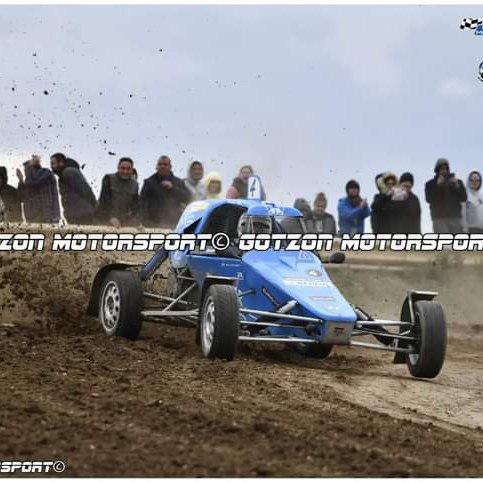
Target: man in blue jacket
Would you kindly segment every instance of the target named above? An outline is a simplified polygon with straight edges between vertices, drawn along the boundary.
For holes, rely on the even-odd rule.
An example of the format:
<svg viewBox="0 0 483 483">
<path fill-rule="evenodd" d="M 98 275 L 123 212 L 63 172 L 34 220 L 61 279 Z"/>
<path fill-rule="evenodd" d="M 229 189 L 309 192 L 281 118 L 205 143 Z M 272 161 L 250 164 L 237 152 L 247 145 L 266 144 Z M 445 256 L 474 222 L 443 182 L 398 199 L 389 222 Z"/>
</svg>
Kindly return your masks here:
<svg viewBox="0 0 483 483">
<path fill-rule="evenodd" d="M 340 234 L 346 233 L 352 235 L 359 233 L 364 233 L 364 219 L 370 215 L 370 210 L 367 203 L 367 200 L 360 197 L 360 187 L 358 182 L 354 180 L 350 180 L 346 185 L 346 189 L 347 197 L 340 199 L 338 203 L 338 210 Z"/>
</svg>

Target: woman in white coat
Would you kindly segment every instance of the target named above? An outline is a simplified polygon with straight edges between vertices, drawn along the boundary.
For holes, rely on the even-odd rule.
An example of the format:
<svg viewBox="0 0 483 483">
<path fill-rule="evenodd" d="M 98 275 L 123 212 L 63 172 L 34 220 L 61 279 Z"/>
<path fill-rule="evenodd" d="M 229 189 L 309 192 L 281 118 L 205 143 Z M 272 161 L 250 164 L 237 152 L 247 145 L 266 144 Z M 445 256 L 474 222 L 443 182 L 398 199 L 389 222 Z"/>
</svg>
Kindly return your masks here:
<svg viewBox="0 0 483 483">
<path fill-rule="evenodd" d="M 482 182 L 482 174 L 475 170 L 470 172 L 467 183 L 467 194 L 468 198 L 466 203 L 465 218 L 466 225 L 469 233 L 483 234 L 483 193 L 481 192 Z"/>
</svg>

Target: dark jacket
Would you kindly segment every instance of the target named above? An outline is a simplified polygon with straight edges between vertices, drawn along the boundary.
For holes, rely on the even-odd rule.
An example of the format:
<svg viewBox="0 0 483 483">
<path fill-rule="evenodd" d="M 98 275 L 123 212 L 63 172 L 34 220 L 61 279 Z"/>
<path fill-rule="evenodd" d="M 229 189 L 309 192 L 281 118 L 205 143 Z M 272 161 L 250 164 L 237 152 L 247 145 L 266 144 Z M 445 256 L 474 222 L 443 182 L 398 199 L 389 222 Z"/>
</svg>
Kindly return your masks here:
<svg viewBox="0 0 483 483">
<path fill-rule="evenodd" d="M 182 180 L 171 173 L 167 176 L 161 176 L 156 173 L 145 180 L 140 194 L 140 198 L 142 221 L 145 226 L 174 227 L 177 223 L 184 208 L 190 201 L 191 196 L 189 191 Z M 173 185 L 171 189 L 163 187 L 161 181 L 170 181 Z"/>
<path fill-rule="evenodd" d="M 467 194 L 464 185 L 459 179 L 456 185 L 450 180 L 455 177 L 454 173 L 450 173 L 442 184 L 437 185 L 437 175 L 426 183 L 425 188 L 425 197 L 430 206 L 430 210 L 432 219 L 445 218 L 461 218 L 461 203 L 467 201 Z"/>
<path fill-rule="evenodd" d="M 83 224 L 92 223 L 97 204 L 92 190 L 80 170 L 74 167 L 65 167 L 59 177 L 59 187 L 64 211 L 64 215 L 68 223 L 75 224 Z"/>
<path fill-rule="evenodd" d="M 12 222 L 22 222 L 21 197 L 19 191 L 12 186 L 8 185 L 8 174 L 5 167 L 0 167 L 0 196 L 5 206 L 5 221 Z"/>
<path fill-rule="evenodd" d="M 26 221 L 34 223 L 57 223 L 60 218 L 60 212 L 58 190 L 54 175 L 49 169 L 45 168 L 32 166 L 26 169 L 24 182 L 19 183 L 19 190 L 24 206 L 24 213 Z"/>
<path fill-rule="evenodd" d="M 404 207 L 399 224 L 397 233 L 410 234 L 416 234 L 421 233 L 421 209 L 420 205 L 419 198 L 411 192 L 407 200 L 403 201 Z"/>
<path fill-rule="evenodd" d="M 403 233 L 402 228 L 402 220 L 405 216 L 405 212 L 407 208 L 406 204 L 408 200 L 399 200 L 395 201 L 391 199 L 391 195 L 380 193 L 375 195 L 371 206 L 373 229 L 374 234 L 388 234 Z"/>
<path fill-rule="evenodd" d="M 306 221 L 307 233 L 314 233 L 331 234 L 335 236 L 337 231 L 336 227 L 336 223 L 334 218 L 330 213 L 326 213 L 321 217 L 316 217 L 315 215 L 310 219 Z"/>
<path fill-rule="evenodd" d="M 123 179 L 116 173 L 103 176 L 102 184 L 97 215 L 99 221 L 106 223 L 113 217 L 117 218 L 122 225 L 136 224 L 138 220 L 139 201 L 138 184 L 136 180 L 132 179 Z"/>
</svg>

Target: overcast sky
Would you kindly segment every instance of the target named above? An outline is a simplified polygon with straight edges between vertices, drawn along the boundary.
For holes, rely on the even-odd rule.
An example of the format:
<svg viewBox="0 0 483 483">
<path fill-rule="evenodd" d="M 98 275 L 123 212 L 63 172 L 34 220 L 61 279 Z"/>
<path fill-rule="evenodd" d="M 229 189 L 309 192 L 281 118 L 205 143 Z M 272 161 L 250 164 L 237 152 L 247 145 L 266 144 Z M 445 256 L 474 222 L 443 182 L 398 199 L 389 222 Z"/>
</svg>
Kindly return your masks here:
<svg viewBox="0 0 483 483">
<path fill-rule="evenodd" d="M 313 200 L 316 191 L 326 191 L 332 213 L 348 179 L 355 178 L 361 182 L 363 196 L 373 200 L 375 174 L 385 170 L 414 172 L 417 194 L 424 198 L 424 182 L 432 176 L 434 164 L 439 156 L 447 157 L 457 175 L 465 180 L 471 168 L 483 169 L 482 145 L 483 85 L 477 78 L 478 66 L 483 58 L 483 38 L 458 28 L 462 17 L 483 17 L 483 6 L 452 7 L 412 6 L 139 6 L 0 6 L 0 162 L 12 170 L 35 151 L 48 163 L 48 154 L 62 150 L 85 165 L 84 173 L 97 193 L 103 173 L 114 171 L 119 155 L 133 157 L 141 180 L 152 174 L 157 156 L 166 153 L 172 157 L 175 175 L 184 176 L 189 160 L 200 159 L 208 170 L 220 170 L 226 190 L 241 164 L 251 163 L 261 176 L 270 200 L 291 204 L 296 196 Z M 430 227 L 427 206 L 422 198 L 425 228 Z"/>
</svg>

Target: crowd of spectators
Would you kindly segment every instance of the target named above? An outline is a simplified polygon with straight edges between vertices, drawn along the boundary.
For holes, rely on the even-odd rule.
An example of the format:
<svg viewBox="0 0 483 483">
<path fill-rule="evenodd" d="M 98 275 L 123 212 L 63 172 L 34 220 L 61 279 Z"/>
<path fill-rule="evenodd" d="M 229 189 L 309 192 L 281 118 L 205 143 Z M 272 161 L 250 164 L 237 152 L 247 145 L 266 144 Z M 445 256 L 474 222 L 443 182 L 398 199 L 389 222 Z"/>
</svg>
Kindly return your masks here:
<svg viewBox="0 0 483 483">
<path fill-rule="evenodd" d="M 23 164 L 23 170 L 17 168 L 18 188 L 9 185 L 6 167 L 0 167 L 0 221 L 40 223 L 58 223 L 61 219 L 60 199 L 65 221 L 70 224 L 107 224 L 117 227 L 142 225 L 148 227 L 173 228 L 186 205 L 192 201 L 225 198 L 231 199 L 248 198 L 249 190 L 248 181 L 255 173 L 250 165 L 242 166 L 225 193 L 223 192 L 222 179 L 219 173 L 211 172 L 205 175 L 203 163 L 194 160 L 189 166 L 185 180 L 173 175 L 171 157 L 164 155 L 157 160 L 155 173 L 144 181 L 140 190 L 133 160 L 127 156 L 119 159 L 116 172 L 103 176 L 98 200 L 85 177 L 78 162 L 62 153 L 55 153 L 50 158 L 50 169 L 42 166 L 41 158 L 36 154 Z M 316 194 L 312 205 L 304 198 L 295 199 L 294 206 L 302 212 L 308 233 L 343 234 L 364 233 L 366 217 L 370 219 L 372 232 L 378 234 L 421 233 L 421 206 L 418 197 L 413 193 L 414 176 L 407 172 L 398 177 L 394 172 L 383 172 L 375 177 L 376 193 L 371 204 L 362 197 L 359 182 L 350 179 L 345 186 L 345 196 L 337 201 L 338 229 L 335 217 L 326 211 L 329 202 L 323 192 Z M 483 233 L 483 208 L 482 177 L 480 172 L 472 170 L 465 185 L 451 170 L 448 159 L 441 158 L 436 161 L 433 177 L 425 183 L 425 199 L 429 205 L 434 233 Z M 261 183 L 260 199 L 265 200 L 266 194 Z"/>
</svg>

